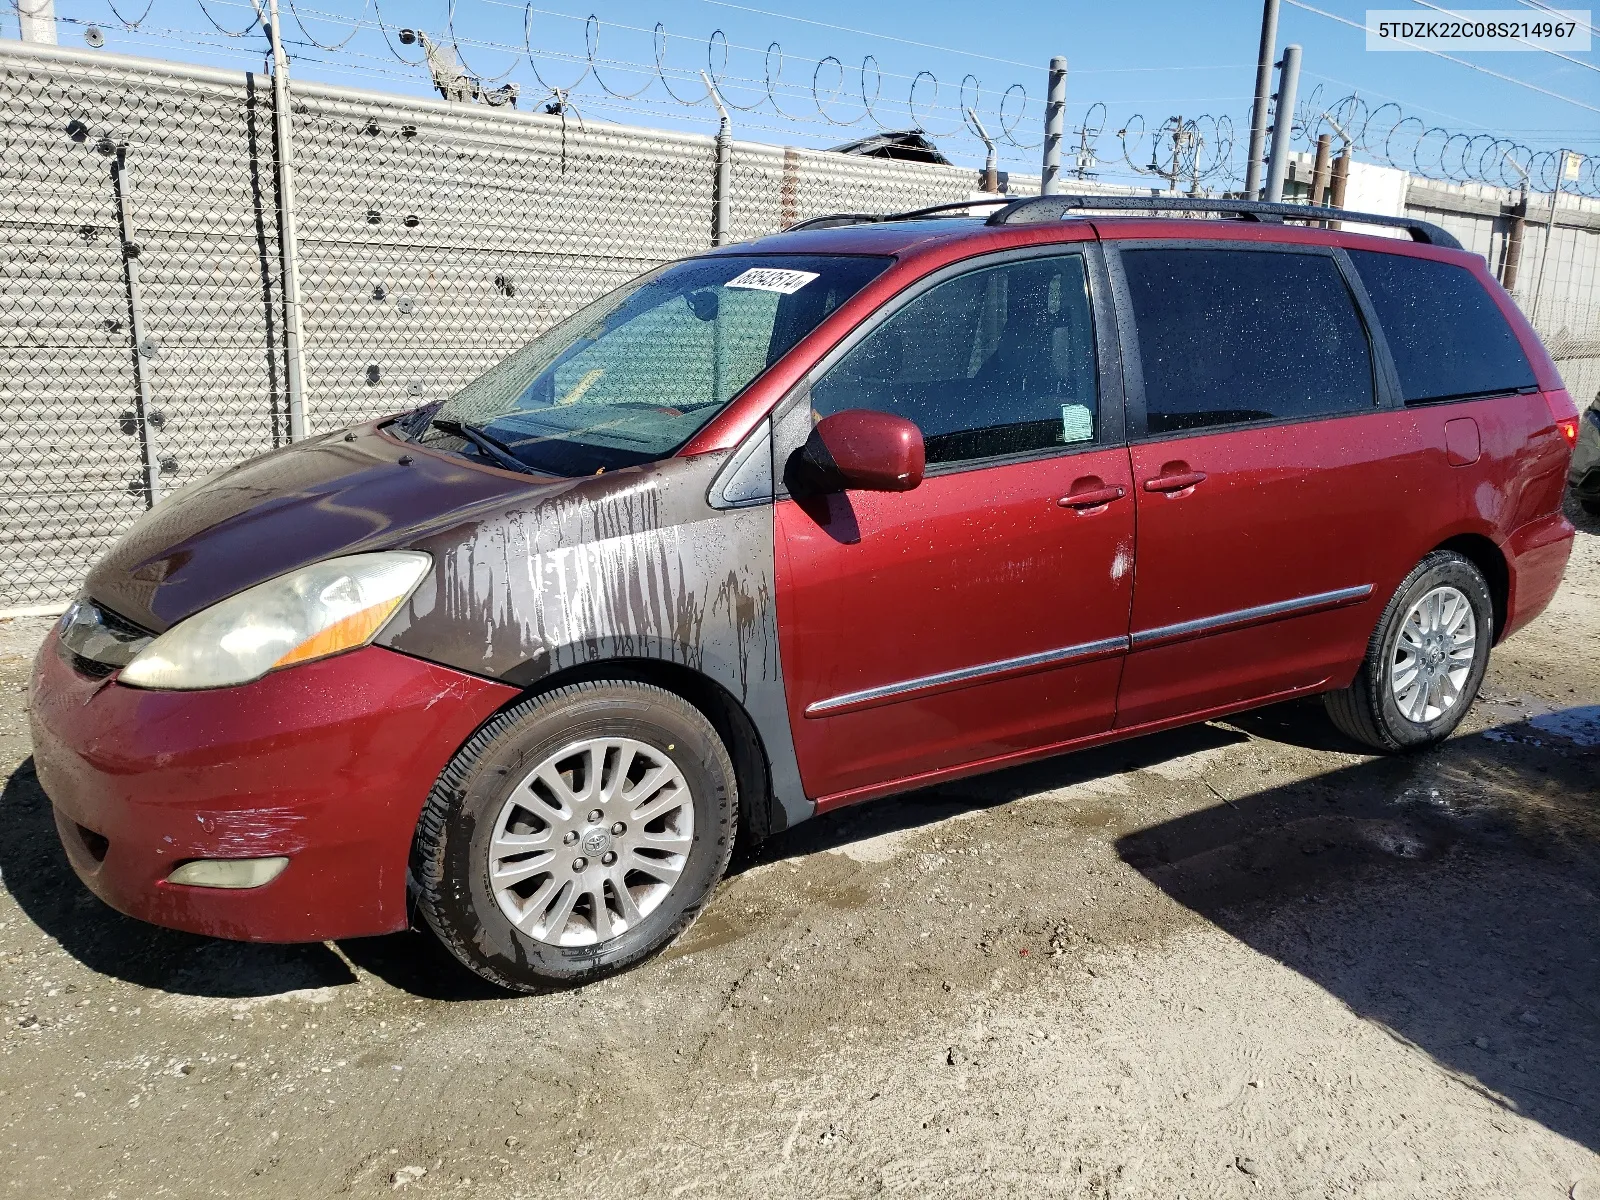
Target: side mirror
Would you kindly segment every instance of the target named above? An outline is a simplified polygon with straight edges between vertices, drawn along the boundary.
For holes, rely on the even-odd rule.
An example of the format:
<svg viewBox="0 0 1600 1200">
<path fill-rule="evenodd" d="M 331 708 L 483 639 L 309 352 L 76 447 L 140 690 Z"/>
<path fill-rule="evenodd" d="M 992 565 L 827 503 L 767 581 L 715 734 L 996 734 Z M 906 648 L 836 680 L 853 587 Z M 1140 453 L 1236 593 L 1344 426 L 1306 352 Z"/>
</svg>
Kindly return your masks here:
<svg viewBox="0 0 1600 1200">
<path fill-rule="evenodd" d="M 857 408 L 827 416 L 817 423 L 797 456 L 803 491 L 822 492 L 846 490 L 901 492 L 913 490 L 922 482 L 925 468 L 925 446 L 921 432 L 914 423 L 900 416 Z"/>
</svg>

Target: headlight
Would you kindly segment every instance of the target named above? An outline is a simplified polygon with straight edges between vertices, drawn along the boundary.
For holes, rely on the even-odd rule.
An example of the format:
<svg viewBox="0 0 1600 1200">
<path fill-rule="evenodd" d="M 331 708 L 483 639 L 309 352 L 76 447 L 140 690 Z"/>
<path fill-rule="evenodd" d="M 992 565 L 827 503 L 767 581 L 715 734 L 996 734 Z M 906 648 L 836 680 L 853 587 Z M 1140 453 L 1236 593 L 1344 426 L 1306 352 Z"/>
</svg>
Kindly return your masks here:
<svg viewBox="0 0 1600 1200">
<path fill-rule="evenodd" d="M 227 687 L 252 681 L 272 670 L 321 658 L 367 645 L 426 574 L 432 560 L 420 552 L 399 551 L 354 555 L 320 562 L 252 587 L 178 623 L 143 649 L 121 673 L 120 682 L 136 687 L 179 690 Z"/>
</svg>

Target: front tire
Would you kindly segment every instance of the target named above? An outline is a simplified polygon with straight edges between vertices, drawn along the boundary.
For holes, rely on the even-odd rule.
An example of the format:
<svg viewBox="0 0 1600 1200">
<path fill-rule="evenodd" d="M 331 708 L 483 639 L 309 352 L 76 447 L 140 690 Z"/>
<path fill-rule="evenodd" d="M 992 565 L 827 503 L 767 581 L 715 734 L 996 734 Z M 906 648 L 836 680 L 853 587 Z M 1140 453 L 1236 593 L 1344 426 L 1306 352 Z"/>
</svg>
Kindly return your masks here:
<svg viewBox="0 0 1600 1200">
<path fill-rule="evenodd" d="M 1427 556 L 1401 584 L 1387 606 L 1370 641 L 1363 665 L 1351 686 L 1324 696 L 1330 719 L 1346 735 L 1380 752 L 1391 753 L 1423 748 L 1442 741 L 1456 728 L 1477 696 L 1486 668 L 1494 631 L 1493 602 L 1483 576 L 1469 560 L 1453 551 L 1437 551 Z"/>
<path fill-rule="evenodd" d="M 530 992 L 588 982 L 630 967 L 669 944 L 692 922 L 728 865 L 737 830 L 738 797 L 734 771 L 727 749 L 706 717 L 681 697 L 663 689 L 633 681 L 578 683 L 523 702 L 494 718 L 467 743 L 442 773 L 424 807 L 413 846 L 412 864 L 421 915 L 447 948 L 476 974 L 506 989 Z"/>
</svg>

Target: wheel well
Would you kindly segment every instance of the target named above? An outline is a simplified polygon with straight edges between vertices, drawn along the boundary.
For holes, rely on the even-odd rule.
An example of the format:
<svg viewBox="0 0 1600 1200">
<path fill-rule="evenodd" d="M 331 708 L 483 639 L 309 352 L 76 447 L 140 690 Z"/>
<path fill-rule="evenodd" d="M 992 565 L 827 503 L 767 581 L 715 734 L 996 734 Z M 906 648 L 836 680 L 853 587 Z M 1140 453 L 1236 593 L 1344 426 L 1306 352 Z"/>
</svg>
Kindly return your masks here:
<svg viewBox="0 0 1600 1200">
<path fill-rule="evenodd" d="M 690 667 L 657 659 L 640 658 L 634 659 L 605 659 L 568 668 L 541 679 L 518 696 L 518 702 L 573 683 L 603 680 L 624 680 L 654 685 L 679 695 L 697 708 L 711 723 L 727 748 L 735 770 L 741 809 L 736 855 L 755 846 L 786 824 L 774 802 L 767 755 L 758 730 L 738 700 L 721 685 Z"/>
<path fill-rule="evenodd" d="M 1496 643 L 1507 625 L 1509 599 L 1509 569 L 1502 551 L 1492 540 L 1480 534 L 1462 534 L 1448 540 L 1434 549 L 1453 551 L 1465 557 L 1477 567 L 1488 585 L 1493 605 Z"/>
</svg>

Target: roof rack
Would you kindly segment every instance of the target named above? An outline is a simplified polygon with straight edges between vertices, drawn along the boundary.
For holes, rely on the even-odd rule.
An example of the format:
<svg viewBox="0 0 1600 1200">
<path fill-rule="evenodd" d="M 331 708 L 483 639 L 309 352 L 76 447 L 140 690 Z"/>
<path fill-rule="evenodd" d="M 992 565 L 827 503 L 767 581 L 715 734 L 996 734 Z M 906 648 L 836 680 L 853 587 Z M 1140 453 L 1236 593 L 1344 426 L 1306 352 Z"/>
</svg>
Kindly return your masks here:
<svg viewBox="0 0 1600 1200">
<path fill-rule="evenodd" d="M 1015 203 L 1008 198 L 987 198 L 975 200 L 940 204 L 899 213 L 881 214 L 857 213 L 834 213 L 803 220 L 785 228 L 784 232 L 812 229 L 824 229 L 860 224 L 891 222 L 965 211 L 975 206 L 1006 205 Z"/>
<path fill-rule="evenodd" d="M 1420 219 L 1301 204 L 1191 197 L 1084 194 L 1061 194 L 1014 199 L 990 198 L 936 205 L 893 214 L 841 213 L 823 215 L 793 224 L 784 231 L 833 228 L 852 225 L 898 221 L 963 212 L 977 206 L 1001 205 L 985 222 L 990 226 L 1043 223 L 1090 211 L 1113 212 L 1200 212 L 1215 213 L 1247 221 L 1281 223 L 1286 220 L 1344 222 L 1402 228 L 1418 243 L 1452 249 L 1463 249 L 1458 240 L 1441 226 Z"/>
<path fill-rule="evenodd" d="M 1418 243 L 1461 250 L 1460 241 L 1440 226 L 1419 219 L 1300 204 L 1189 197 L 1074 194 L 1059 194 L 1016 199 L 991 215 L 986 223 L 992 226 L 1049 222 L 1090 210 L 1117 212 L 1212 212 L 1250 221 L 1280 223 L 1285 220 L 1337 221 L 1402 228 Z"/>
</svg>

